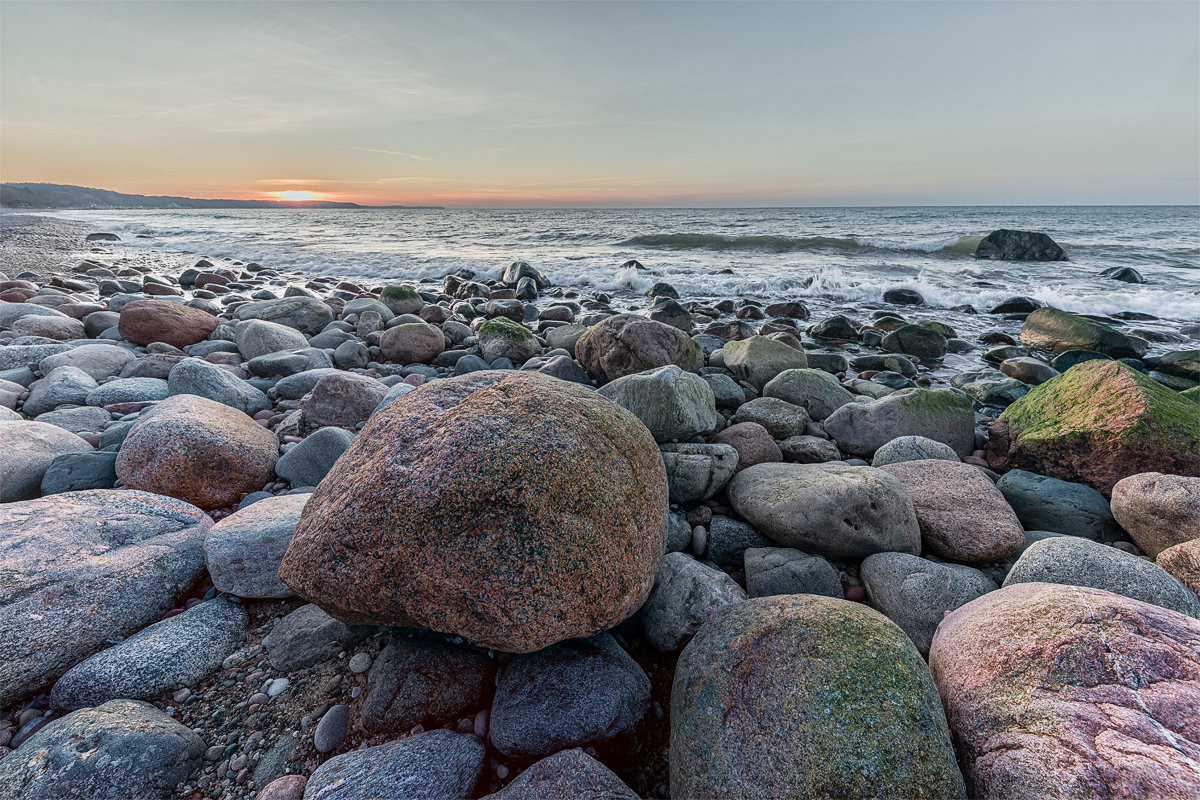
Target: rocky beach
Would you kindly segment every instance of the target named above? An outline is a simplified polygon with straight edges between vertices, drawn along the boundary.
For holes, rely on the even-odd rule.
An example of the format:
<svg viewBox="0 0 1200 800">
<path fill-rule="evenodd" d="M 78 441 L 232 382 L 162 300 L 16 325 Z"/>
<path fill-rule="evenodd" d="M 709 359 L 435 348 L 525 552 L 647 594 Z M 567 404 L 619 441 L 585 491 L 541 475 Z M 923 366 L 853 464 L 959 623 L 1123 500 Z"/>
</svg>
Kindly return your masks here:
<svg viewBox="0 0 1200 800">
<path fill-rule="evenodd" d="M 912 288 L 887 287 L 876 299 L 712 293 L 675 285 L 636 260 L 607 266 L 627 277 L 619 287 L 557 283 L 533 260 L 403 280 L 372 280 L 219 255 L 131 245 L 134 236 L 63 218 L 6 214 L 0 234 L 0 800 L 74 797 L 191 800 L 545 800 L 639 798 L 1196 798 L 1200 783 L 1200 320 L 1160 319 L 1141 308 L 1092 315 L 1016 294 L 941 308 Z M 1072 255 L 1043 233 L 1002 229 L 971 243 L 980 262 L 1059 264 Z M 1127 267 L 1102 277 L 1117 290 L 1144 277 Z"/>
</svg>

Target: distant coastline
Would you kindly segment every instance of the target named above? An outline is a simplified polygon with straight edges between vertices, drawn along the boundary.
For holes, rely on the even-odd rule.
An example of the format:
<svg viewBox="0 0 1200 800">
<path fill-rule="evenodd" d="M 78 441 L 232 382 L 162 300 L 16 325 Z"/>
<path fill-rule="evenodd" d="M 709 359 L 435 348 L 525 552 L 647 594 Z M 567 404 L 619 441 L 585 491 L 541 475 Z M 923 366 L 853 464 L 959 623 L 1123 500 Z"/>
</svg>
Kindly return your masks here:
<svg viewBox="0 0 1200 800">
<path fill-rule="evenodd" d="M 0 187 L 0 207 L 27 209 L 176 209 L 283 208 L 361 209 L 381 208 L 441 209 L 441 206 L 413 206 L 397 205 L 371 206 L 354 203 L 318 200 L 304 201 L 265 200 L 204 199 L 170 196 L 146 196 L 78 186 L 42 183 L 2 183 Z"/>
</svg>

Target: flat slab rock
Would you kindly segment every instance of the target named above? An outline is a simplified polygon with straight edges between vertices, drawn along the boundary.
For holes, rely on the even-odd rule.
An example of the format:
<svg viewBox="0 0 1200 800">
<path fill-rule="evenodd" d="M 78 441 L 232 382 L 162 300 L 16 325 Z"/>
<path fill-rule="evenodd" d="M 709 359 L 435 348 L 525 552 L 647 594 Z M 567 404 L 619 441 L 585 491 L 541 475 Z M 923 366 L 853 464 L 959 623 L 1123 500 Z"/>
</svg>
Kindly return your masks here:
<svg viewBox="0 0 1200 800">
<path fill-rule="evenodd" d="M 946 709 L 955 745 L 967 782 L 968 796 L 993 798 L 1200 797 L 1200 621 L 1163 608 L 1096 589 L 1027 582 L 990 593 L 950 613 L 937 630 L 930 654 L 930 666 Z"/>
<path fill-rule="evenodd" d="M 198 509 L 175 499 L 134 491 L 94 490 L 0 505 L 0 552 L 4 552 L 4 578 L 0 589 L 0 708 L 48 683 L 90 655 L 106 647 L 108 639 L 126 637 L 161 617 L 196 580 L 204 568 L 202 541 L 212 521 Z"/>
</svg>

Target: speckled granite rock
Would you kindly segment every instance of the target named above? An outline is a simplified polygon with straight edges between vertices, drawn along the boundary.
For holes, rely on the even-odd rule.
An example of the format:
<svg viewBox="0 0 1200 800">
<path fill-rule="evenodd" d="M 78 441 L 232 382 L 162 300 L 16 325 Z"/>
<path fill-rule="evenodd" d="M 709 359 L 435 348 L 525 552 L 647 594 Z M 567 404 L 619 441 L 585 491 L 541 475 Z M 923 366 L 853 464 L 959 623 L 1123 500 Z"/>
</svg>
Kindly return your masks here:
<svg viewBox="0 0 1200 800">
<path fill-rule="evenodd" d="M 1112 513 L 1143 551 L 1153 558 L 1168 548 L 1200 537 L 1200 478 L 1150 472 L 1130 476 L 1121 480 L 1114 486 L 1112 494 Z"/>
<path fill-rule="evenodd" d="M 485 796 L 484 800 L 638 800 L 639 796 L 625 785 L 615 773 L 579 749 L 565 750 L 540 760 L 524 771 L 499 792 Z"/>
<path fill-rule="evenodd" d="M 856 603 L 811 595 L 791 595 L 750 600 L 719 610 L 684 650 L 677 667 L 672 694 L 670 759 L 671 796 L 691 799 L 810 797 L 960 798 L 965 795 L 939 698 L 924 661 L 903 632 L 881 614 Z"/>
<path fill-rule="evenodd" d="M 4 463 L 0 467 L 0 504 L 37 498 L 44 475 L 58 456 L 75 453 L 89 453 L 93 451 L 92 446 L 76 435 L 48 423 L 19 419 L 15 420 L 0 420 L 0 453 L 4 453 Z"/>
<path fill-rule="evenodd" d="M 1189 797 L 1200 795 L 1200 747 L 1194 731 L 1200 730 L 1200 623 L 1193 618 L 1101 590 L 1027 582 L 990 593 L 950 613 L 936 631 L 930 655 L 930 666 L 942 697 L 966 778 L 969 796 L 994 798 Z"/>
<path fill-rule="evenodd" d="M 662 460 L 650 434 L 632 414 L 581 386 L 532 373 L 485 371 L 430 383 L 389 404 L 375 414 L 313 494 L 282 563 L 279 576 L 298 593 L 345 621 L 420 627 L 460 635 L 478 644 L 512 652 L 530 652 L 567 638 L 603 631 L 635 612 L 648 594 L 666 546 L 668 488 Z"/>
<path fill-rule="evenodd" d="M 459 715 L 484 705 L 494 686 L 495 662 L 482 651 L 433 639 L 397 636 L 385 646 L 371 665 L 361 712 L 362 726 L 370 733 L 404 733 L 419 724 L 434 727 L 456 719 Z"/>
<path fill-rule="evenodd" d="M 203 570 L 202 541 L 211 521 L 197 508 L 170 498 L 133 491 L 97 490 L 65 494 L 37 500 L 0 505 L 0 552 L 4 552 L 4 578 L 0 589 L 0 707 L 56 678 L 80 661 L 107 646 L 108 639 L 130 635 L 172 608 L 176 598 L 190 587 Z"/>
<path fill-rule="evenodd" d="M 608 318 L 589 328 L 575 343 L 575 355 L 590 375 L 602 383 L 624 376 L 672 364 L 691 372 L 697 372 L 704 365 L 704 356 L 698 345 L 679 329 L 638 315 L 620 314 Z"/>
<path fill-rule="evenodd" d="M 263 499 L 224 518 L 209 530 L 204 544 L 206 564 L 216 589 L 246 598 L 285 598 L 293 595 L 292 590 L 278 578 L 278 568 L 303 509 L 311 494 L 295 494 Z"/>
<path fill-rule="evenodd" d="M 379 745 L 338 755 L 325 762 L 308 778 L 303 800 L 379 800 L 383 798 L 404 798 L 408 800 L 461 800 L 472 795 L 482 770 L 485 753 L 484 745 L 473 735 L 438 729 Z"/>
</svg>

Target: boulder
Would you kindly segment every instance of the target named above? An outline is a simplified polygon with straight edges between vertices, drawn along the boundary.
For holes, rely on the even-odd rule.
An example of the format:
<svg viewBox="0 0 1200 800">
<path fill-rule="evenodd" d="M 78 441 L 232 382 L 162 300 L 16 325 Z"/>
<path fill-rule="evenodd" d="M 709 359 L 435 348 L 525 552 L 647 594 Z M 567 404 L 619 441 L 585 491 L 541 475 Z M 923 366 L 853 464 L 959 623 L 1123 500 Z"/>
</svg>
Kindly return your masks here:
<svg viewBox="0 0 1200 800">
<path fill-rule="evenodd" d="M 1195 413 L 1195 404 L 1120 362 L 1095 360 L 1082 363 L 1039 386 L 1010 406 L 989 427 L 989 439 L 986 449 L 988 464 L 995 470 L 1021 469 L 1091 486 L 1108 495 L 1121 478 L 1152 471 L 1189 476 L 1200 476 L 1200 416 Z"/>
<path fill-rule="evenodd" d="M 742 404 L 730 421 L 735 424 L 747 422 L 756 423 L 765 428 L 772 438 L 781 440 L 804 434 L 811 420 L 804 407 L 773 397 L 761 397 Z"/>
<path fill-rule="evenodd" d="M 92 800 L 121 800 L 169 797 L 202 766 L 206 744 L 196 733 L 148 703 L 121 699 L 109 701 L 98 707 L 79 710 L 46 724 L 23 744 L 20 756 L 0 759 L 0 796 L 25 800 L 61 800 L 70 796 Z"/>
<path fill-rule="evenodd" d="M 731 446 L 738 454 L 738 469 L 743 469 L 758 464 L 772 462 L 779 462 L 783 460 L 782 452 L 768 430 L 756 422 L 742 422 L 730 426 L 711 437 L 710 443 Z"/>
<path fill-rule="evenodd" d="M 177 363 L 170 371 L 167 382 L 169 396 L 189 395 L 207 399 L 228 406 L 245 414 L 251 415 L 270 408 L 271 404 L 264 392 L 219 366 L 198 358 L 188 358 Z"/>
<path fill-rule="evenodd" d="M 836 444 L 830 440 L 816 436 L 803 435 L 788 438 L 779 444 L 780 449 L 785 461 L 796 463 L 822 463 L 841 460 L 842 456 Z"/>
<path fill-rule="evenodd" d="M 666 554 L 659 570 L 654 587 L 642 610 L 643 629 L 650 644 L 662 652 L 672 652 L 683 647 L 716 609 L 746 599 L 747 593 L 722 571 L 701 563 L 679 551 Z"/>
<path fill-rule="evenodd" d="M 919 798 L 959 798 L 965 795 L 937 690 L 920 655 L 900 629 L 882 615 L 860 604 L 814 595 L 791 595 L 753 599 L 718 610 L 685 649 L 677 665 L 671 698 L 670 795 L 679 798 L 874 797 Z"/>
<path fill-rule="evenodd" d="M 576 342 L 575 355 L 589 375 L 601 383 L 643 371 L 673 364 L 688 372 L 698 372 L 704 364 L 704 355 L 697 344 L 679 329 L 638 315 L 620 314 L 605 319 L 590 328 Z"/>
<path fill-rule="evenodd" d="M 178 302 L 163 300 L 136 300 L 121 307 L 118 328 L 119 335 L 127 341 L 140 345 L 147 345 L 154 342 L 162 342 L 180 349 L 204 340 L 218 327 L 219 320 L 211 314 Z"/>
<path fill-rule="evenodd" d="M 435 728 L 485 706 L 495 684 L 496 663 L 484 652 L 434 639 L 396 636 L 380 652 L 371 665 L 361 711 L 362 727 L 371 734 L 403 734 L 420 724 Z"/>
<path fill-rule="evenodd" d="M 279 621 L 262 641 L 272 668 L 285 673 L 305 668 L 335 657 L 340 652 L 365 636 L 368 630 L 358 626 L 349 626 L 331 617 L 314 604 L 308 604 L 299 607 Z"/>
<path fill-rule="evenodd" d="M 17 320 L 29 316 L 41 316 L 53 318 L 68 318 L 65 314 L 55 309 L 45 306 L 21 302 L 19 303 L 0 301 L 0 330 L 11 330 L 13 325 Z"/>
<path fill-rule="evenodd" d="M 310 494 L 293 494 L 265 498 L 222 519 L 210 529 L 205 539 L 204 552 L 207 568 L 217 589 L 239 597 L 258 599 L 291 597 L 293 593 L 278 577 L 278 568 Z"/>
<path fill-rule="evenodd" d="M 949 613 L 936 632 L 928 661 L 942 698 L 967 782 L 968 797 L 1192 797 L 1200 794 L 1200 771 L 1196 770 L 1197 746 L 1191 737 L 1200 703 L 1200 622 L 1188 616 L 1100 590 L 1040 583 L 1022 583 L 987 594 Z"/>
<path fill-rule="evenodd" d="M 276 323 L 296 329 L 308 336 L 314 336 L 322 331 L 333 319 L 333 310 L 321 300 L 311 297 L 295 296 L 278 299 L 246 303 L 237 307 L 233 316 L 238 320 L 262 320 Z"/>
<path fill-rule="evenodd" d="M 391 362 L 402 364 L 424 363 L 429 362 L 445 350 L 445 338 L 441 330 L 434 326 L 424 322 L 405 322 L 385 330 L 378 343 L 384 359 Z"/>
<path fill-rule="evenodd" d="M 105 647 L 108 640 L 130 635 L 167 612 L 203 571 L 202 541 L 211 521 L 198 509 L 173 499 L 135 491 L 93 490 L 0 505 L 0 552 L 4 552 L 5 580 L 0 587 L 0 653 L 0 708 L 48 683 L 85 658 Z"/>
<path fill-rule="evenodd" d="M 307 486 L 317 486 L 324 478 L 353 439 L 353 435 L 348 430 L 334 427 L 323 427 L 311 434 L 281 456 L 275 467 L 278 477 L 289 482 L 295 488 Z"/>
<path fill-rule="evenodd" d="M 472 795 L 483 768 L 485 753 L 484 745 L 475 736 L 437 729 L 371 747 L 355 750 L 330 758 L 312 773 L 305 787 L 304 800 L 376 800 L 401 797 L 425 800 L 461 800 Z"/>
<path fill-rule="evenodd" d="M 1004 374 L 1023 383 L 1031 385 L 1038 385 L 1060 374 L 1057 370 L 1039 359 L 1031 357 L 1016 357 L 1003 360 L 1000 365 L 1000 371 Z"/>
<path fill-rule="evenodd" d="M 0 420 L 0 453 L 4 453 L 4 461 L 0 468 L 0 504 L 37 498 L 44 475 L 58 457 L 67 454 L 93 452 L 92 446 L 79 437 L 59 427 L 43 422 L 19 420 Z"/>
<path fill-rule="evenodd" d="M 1024 322 L 1019 338 L 1023 343 L 1059 354 L 1071 350 L 1085 350 L 1103 353 L 1115 359 L 1126 358 L 1139 358 L 1146 353 L 1147 346 L 1144 341 L 1127 336 L 1104 324 L 1081 316 L 1050 307 L 1044 307 L 1031 312 Z"/>
<path fill-rule="evenodd" d="M 115 463 L 117 452 L 84 452 L 64 454 L 55 458 L 41 480 L 40 491 L 42 496 L 92 489 L 108 489 L 113 487 L 116 481 Z"/>
<path fill-rule="evenodd" d="M 841 599 L 843 592 L 837 571 L 827 560 L 819 556 L 812 556 L 795 548 L 749 548 L 745 550 L 744 559 L 747 592 L 750 597 L 761 597 L 792 594 L 809 594 L 826 596 Z"/>
<path fill-rule="evenodd" d="M 235 330 L 235 340 L 238 350 L 246 360 L 267 354 L 304 348 L 308 346 L 308 341 L 304 335 L 294 328 L 274 322 L 254 319 L 240 323 Z"/>
<path fill-rule="evenodd" d="M 937 360 L 944 356 L 948 350 L 947 338 L 937 331 L 918 325 L 907 324 L 883 336 L 881 346 L 885 351 L 913 355 L 923 359 Z"/>
<path fill-rule="evenodd" d="M 1200 601 L 1193 592 L 1159 566 L 1118 549 L 1075 536 L 1063 536 L 1044 539 L 1033 543 L 1025 549 L 1008 574 L 1003 585 L 1038 582 L 1091 587 L 1167 608 L 1192 617 L 1200 617 Z"/>
<path fill-rule="evenodd" d="M 730 503 L 743 518 L 777 544 L 840 560 L 858 559 L 876 552 L 920 552 L 921 532 L 913 504 L 900 481 L 885 472 L 871 468 L 829 464 L 772 464 L 753 466 L 738 473 L 726 488 Z"/>
<path fill-rule="evenodd" d="M 996 484 L 1026 530 L 1057 532 L 1097 540 L 1111 540 L 1120 536 L 1120 528 L 1113 516 L 1107 500 L 1096 490 L 1083 484 L 1065 481 L 1014 468 L 1003 475 Z"/>
<path fill-rule="evenodd" d="M 806 357 L 802 349 L 793 348 L 779 341 L 761 336 L 753 336 L 747 339 L 726 344 L 723 349 L 725 367 L 732 373 L 735 379 L 748 383 L 761 393 L 767 383 L 785 371 L 795 369 L 806 369 L 808 365 Z"/>
<path fill-rule="evenodd" d="M 569 749 L 539 760 L 519 775 L 499 792 L 485 796 L 483 800 L 638 800 L 639 795 L 627 787 L 615 773 L 579 749 Z"/>
<path fill-rule="evenodd" d="M 531 332 L 519 323 L 505 317 L 497 317 L 486 322 L 477 330 L 478 343 L 482 357 L 490 363 L 500 358 L 506 358 L 515 363 L 523 363 L 541 353 L 541 347 Z"/>
<path fill-rule="evenodd" d="M 974 252 L 974 258 L 997 260 L 1038 261 L 1068 261 L 1065 251 L 1046 233 L 999 229 L 985 236 L 979 243 Z"/>
<path fill-rule="evenodd" d="M 1155 557 L 1168 548 L 1200 537 L 1200 478 L 1149 472 L 1129 476 L 1116 483 L 1112 492 L 1112 514 L 1144 552 L 1151 557 Z"/>
<path fill-rule="evenodd" d="M 181 614 L 163 620 L 147 627 L 122 642 L 93 655 L 68 670 L 55 684 L 49 698 L 52 708 L 70 710 L 99 705 L 118 698 L 149 700 L 169 691 L 198 684 L 221 667 L 223 660 L 243 643 L 248 620 L 245 609 L 219 597 L 199 604 Z"/>
<path fill-rule="evenodd" d="M 315 492 L 300 521 L 278 574 L 294 591 L 348 622 L 409 625 L 460 635 L 478 644 L 511 652 L 531 652 L 563 639 L 603 631 L 632 614 L 647 597 L 666 545 L 668 489 L 663 461 L 648 431 L 631 413 L 582 386 L 527 372 L 485 371 L 427 384 L 384 406 L 371 418 Z"/>
<path fill-rule="evenodd" d="M 139 489 L 182 499 L 204 509 L 224 508 L 235 504 L 246 494 L 260 489 L 274 478 L 274 466 L 279 457 L 276 437 L 240 411 L 204 398 L 185 394 L 171 397 L 141 415 L 126 437 L 116 463 L 117 474 L 127 488 Z"/>
<path fill-rule="evenodd" d="M 898 479 L 912 501 L 920 527 L 924 549 L 944 559 L 971 564 L 988 564 L 1000 561 L 1019 550 L 1025 543 L 1023 528 L 1015 513 L 992 481 L 977 466 L 937 459 L 888 464 L 879 468 Z"/>
<path fill-rule="evenodd" d="M 975 449 L 973 406 L 967 397 L 948 390 L 905 389 L 869 403 L 851 403 L 839 408 L 824 421 L 825 429 L 843 451 L 861 457 L 869 457 L 883 445 L 900 436 L 917 435 L 947 444 L 961 457 L 969 456 Z"/>
<path fill-rule="evenodd" d="M 421 310 L 425 303 L 423 299 L 417 291 L 405 285 L 393 284 L 384 287 L 380 294 L 380 300 L 393 315 L 414 314 Z"/>
<path fill-rule="evenodd" d="M 673 364 L 615 379 L 601 388 L 598 393 L 632 412 L 647 428 L 656 441 L 665 442 L 708 435 L 724 427 L 725 419 L 717 412 L 712 391 L 703 378 Z"/>
<path fill-rule="evenodd" d="M 872 466 L 877 468 L 887 464 L 932 459 L 938 459 L 956 462 L 960 460 L 956 452 L 949 445 L 920 436 L 901 436 L 886 443 L 876 451 L 872 461 Z"/>
<path fill-rule="evenodd" d="M 40 362 L 39 369 L 44 375 L 61 366 L 71 366 L 80 369 L 98 381 L 105 378 L 120 374 L 125 365 L 132 361 L 136 361 L 136 355 L 130 348 L 111 344 L 87 344 L 47 357 Z"/>
<path fill-rule="evenodd" d="M 860 567 L 860 576 L 870 604 L 898 625 L 907 634 L 922 656 L 928 656 L 934 633 L 946 613 L 998 588 L 995 582 L 978 570 L 967 566 L 932 561 L 905 553 L 878 553 L 865 558 Z"/>
<path fill-rule="evenodd" d="M 951 386 L 960 389 L 979 404 L 1001 407 L 1006 407 L 1029 392 L 1030 386 L 988 366 L 985 366 L 954 375 L 950 379 Z"/>
<path fill-rule="evenodd" d="M 153 378 L 124 378 L 109 381 L 88 393 L 85 402 L 90 406 L 99 407 L 127 403 L 158 402 L 169 396 L 169 384 L 165 380 Z"/>
<path fill-rule="evenodd" d="M 489 738 L 492 746 L 505 755 L 520 759 L 539 758 L 570 747 L 608 743 L 630 732 L 641 720 L 650 707 L 650 681 L 640 666 L 605 632 L 589 638 L 564 641 L 537 652 L 514 656 L 500 676 L 489 720 Z"/>
<path fill-rule="evenodd" d="M 96 381 L 84 371 L 72 366 L 63 366 L 55 369 L 30 386 L 29 394 L 23 406 L 24 415 L 35 417 L 64 405 L 84 405 L 90 392 L 99 387 Z"/>
<path fill-rule="evenodd" d="M 1157 564 L 1189 588 L 1192 592 L 1200 594 L 1200 537 L 1170 547 L 1160 552 L 1155 560 Z"/>
<path fill-rule="evenodd" d="M 81 321 L 65 316 L 61 317 L 41 316 L 29 315 L 16 320 L 12 325 L 12 331 L 18 336 L 33 336 L 62 341 L 85 338 L 86 334 L 84 326 Z"/>
<path fill-rule="evenodd" d="M 737 469 L 739 455 L 737 450 L 726 444 L 687 444 L 670 444 L 662 446 L 662 456 L 667 475 L 670 502 L 680 504 L 691 504 L 712 498 L 723 489 Z"/>
<path fill-rule="evenodd" d="M 764 397 L 778 398 L 794 405 L 802 406 L 813 420 L 824 420 L 837 409 L 854 401 L 854 395 L 842 386 L 833 375 L 818 369 L 789 369 L 778 374 L 763 386 L 762 391 Z"/>
<path fill-rule="evenodd" d="M 314 430 L 325 427 L 337 427 L 352 429 L 369 418 L 388 391 L 388 387 L 375 378 L 348 372 L 334 372 L 323 376 L 300 402 L 299 406 L 305 429 Z"/>
</svg>

